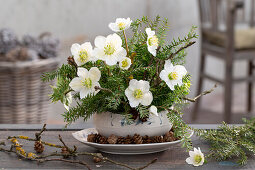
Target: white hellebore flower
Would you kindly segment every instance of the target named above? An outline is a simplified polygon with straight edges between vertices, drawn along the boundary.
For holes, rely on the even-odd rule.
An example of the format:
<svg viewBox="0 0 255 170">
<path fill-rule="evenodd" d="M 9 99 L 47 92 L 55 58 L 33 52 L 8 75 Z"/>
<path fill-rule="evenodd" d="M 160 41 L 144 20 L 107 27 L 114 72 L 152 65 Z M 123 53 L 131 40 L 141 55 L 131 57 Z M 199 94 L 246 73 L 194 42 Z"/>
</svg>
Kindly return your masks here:
<svg viewBox="0 0 255 170">
<path fill-rule="evenodd" d="M 119 67 L 122 69 L 126 70 L 130 68 L 131 64 L 131 59 L 127 57 L 123 57 L 119 62 Z"/>
<path fill-rule="evenodd" d="M 90 94 L 94 95 L 100 91 L 98 90 L 96 91 L 94 87 L 97 86 L 101 87 L 98 81 L 100 80 L 101 74 L 100 70 L 96 67 L 92 67 L 89 71 L 87 69 L 80 67 L 79 66 L 77 73 L 78 77 L 74 78 L 69 84 L 72 89 L 77 92 L 80 92 L 80 98 L 84 98 L 88 96 Z"/>
<path fill-rule="evenodd" d="M 69 107 L 72 102 L 72 95 L 70 91 L 69 93 L 67 93 L 64 99 L 64 105 L 65 109 L 69 111 Z"/>
<path fill-rule="evenodd" d="M 132 79 L 129 83 L 129 85 L 127 89 L 125 90 L 125 94 L 127 97 L 129 101 L 130 106 L 133 107 L 137 107 L 139 104 L 140 103 L 145 106 L 146 106 L 150 105 L 153 99 L 152 93 L 149 91 L 150 87 L 149 82 L 147 81 L 141 80 L 139 81 L 135 79 Z"/>
<path fill-rule="evenodd" d="M 165 63 L 164 68 L 165 69 L 160 72 L 160 78 L 165 81 L 168 86 L 171 90 L 173 90 L 175 89 L 174 86 L 177 85 L 181 86 L 183 82 L 182 81 L 183 75 L 184 77 L 187 73 L 187 72 L 184 66 L 180 65 L 173 66 L 173 65 L 170 60 L 166 60 Z"/>
<path fill-rule="evenodd" d="M 97 36 L 95 39 L 95 50 L 94 48 L 95 55 L 97 58 L 102 60 L 106 62 L 107 65 L 114 65 L 124 57 L 126 57 L 127 53 L 125 49 L 122 46 L 122 41 L 119 35 L 115 34 L 111 34 L 106 37 L 101 36 Z"/>
<path fill-rule="evenodd" d="M 108 25 L 111 30 L 115 32 L 119 32 L 125 30 L 129 28 L 131 23 L 132 23 L 132 19 L 131 21 L 130 18 L 124 19 L 126 18 L 117 18 L 115 22 L 116 23 L 111 23 Z"/>
<path fill-rule="evenodd" d="M 157 108 L 153 105 L 149 108 L 149 112 L 157 116 L 159 116 L 157 110 Z"/>
<path fill-rule="evenodd" d="M 194 148 L 194 151 L 189 151 L 189 156 L 191 156 L 187 158 L 186 161 L 188 164 L 193 164 L 194 166 L 198 166 L 203 165 L 204 161 L 204 155 L 201 151 L 199 147 L 197 148 L 199 149 Z"/>
<path fill-rule="evenodd" d="M 90 42 L 86 42 L 81 45 L 80 45 L 76 43 L 71 46 L 71 52 L 74 57 L 74 59 L 78 66 L 80 66 L 90 61 L 96 61 L 94 56 L 93 55 L 93 51 L 92 46 Z"/>
<path fill-rule="evenodd" d="M 159 44 L 158 44 L 159 42 L 157 36 L 155 35 L 155 31 L 151 31 L 151 28 L 146 28 L 146 30 L 145 30 L 147 34 L 147 43 L 148 51 L 154 56 L 156 56 L 156 49 L 157 49 Z"/>
</svg>

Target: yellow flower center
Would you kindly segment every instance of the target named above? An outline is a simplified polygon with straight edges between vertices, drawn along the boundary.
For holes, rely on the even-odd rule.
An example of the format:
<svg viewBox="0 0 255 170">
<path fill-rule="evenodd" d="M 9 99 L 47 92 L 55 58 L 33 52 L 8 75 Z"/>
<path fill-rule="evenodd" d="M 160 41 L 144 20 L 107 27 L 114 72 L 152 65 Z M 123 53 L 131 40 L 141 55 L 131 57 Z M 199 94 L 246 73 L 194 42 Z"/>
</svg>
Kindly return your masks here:
<svg viewBox="0 0 255 170">
<path fill-rule="evenodd" d="M 138 89 L 136 89 L 136 91 L 135 89 L 133 94 L 136 99 L 139 99 L 143 97 L 143 93 L 142 90 Z"/>
<path fill-rule="evenodd" d="M 123 65 L 121 66 L 125 68 L 126 67 L 129 65 L 127 59 L 124 60 L 120 63 Z"/>
<path fill-rule="evenodd" d="M 92 86 L 92 80 L 89 78 L 85 78 L 83 82 L 82 81 L 83 86 L 88 87 L 86 88 L 91 88 Z"/>
<path fill-rule="evenodd" d="M 79 53 L 79 55 L 81 62 L 87 62 L 87 61 L 89 57 L 87 51 L 84 49 L 82 49 Z"/>
<path fill-rule="evenodd" d="M 148 42 L 150 46 L 154 46 L 152 45 L 157 46 L 158 46 L 158 39 L 155 35 L 153 36 L 150 38 L 149 38 Z"/>
<path fill-rule="evenodd" d="M 199 164 L 202 160 L 202 156 L 200 155 L 195 155 L 194 160 L 196 164 Z"/>
<path fill-rule="evenodd" d="M 125 28 L 125 23 L 123 22 L 121 22 L 117 24 L 120 30 L 124 30 Z"/>
<path fill-rule="evenodd" d="M 106 55 L 112 55 L 115 51 L 115 49 L 113 45 L 109 44 L 108 45 L 104 47 L 104 51 Z"/>
<path fill-rule="evenodd" d="M 177 72 L 171 72 L 168 76 L 169 80 L 177 80 L 178 76 Z"/>
</svg>

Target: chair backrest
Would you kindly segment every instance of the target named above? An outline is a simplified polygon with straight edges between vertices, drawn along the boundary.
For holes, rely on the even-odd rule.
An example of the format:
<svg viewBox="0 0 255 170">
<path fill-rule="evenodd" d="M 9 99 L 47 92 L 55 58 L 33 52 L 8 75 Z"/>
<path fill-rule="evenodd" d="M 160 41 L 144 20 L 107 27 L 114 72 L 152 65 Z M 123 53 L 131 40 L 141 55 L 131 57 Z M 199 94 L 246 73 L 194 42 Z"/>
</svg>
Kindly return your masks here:
<svg viewBox="0 0 255 170">
<path fill-rule="evenodd" d="M 251 26 L 255 26 L 255 19 L 254 4 L 254 0 L 198 0 L 199 5 L 200 15 L 201 27 L 207 29 L 209 29 L 213 31 L 227 31 L 228 27 L 235 27 L 228 24 L 233 23 L 227 21 L 232 19 L 233 17 L 234 22 L 240 26 L 242 27 Z"/>
</svg>

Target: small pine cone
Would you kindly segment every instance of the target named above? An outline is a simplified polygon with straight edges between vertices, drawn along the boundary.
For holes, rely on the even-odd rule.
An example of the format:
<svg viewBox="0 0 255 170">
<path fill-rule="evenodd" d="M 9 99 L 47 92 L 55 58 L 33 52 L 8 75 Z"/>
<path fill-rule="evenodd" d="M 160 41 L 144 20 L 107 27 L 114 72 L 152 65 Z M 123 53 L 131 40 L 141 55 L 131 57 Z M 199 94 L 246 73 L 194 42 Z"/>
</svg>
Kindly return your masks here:
<svg viewBox="0 0 255 170">
<path fill-rule="evenodd" d="M 103 136 L 101 136 L 99 140 L 99 143 L 102 144 L 107 144 L 107 138 Z"/>
<path fill-rule="evenodd" d="M 124 137 L 124 144 L 132 144 L 133 142 L 133 140 L 132 136 L 128 135 L 125 139 Z"/>
<path fill-rule="evenodd" d="M 118 137 L 117 144 L 125 144 L 125 138 L 123 137 Z"/>
<path fill-rule="evenodd" d="M 13 31 L 14 30 L 7 29 L 5 28 L 0 30 L 0 52 L 1 54 L 5 54 L 12 49 L 13 49 L 18 46 L 19 42 L 18 43 L 18 39 L 17 37 Z"/>
<path fill-rule="evenodd" d="M 164 142 L 171 142 L 175 140 L 174 133 L 171 131 L 170 131 L 166 133 L 163 138 Z"/>
<path fill-rule="evenodd" d="M 66 155 L 70 153 L 69 152 L 67 148 L 65 147 L 64 146 L 61 150 L 62 152 L 61 153 L 63 154 L 63 158 L 68 158 L 70 156 Z"/>
<path fill-rule="evenodd" d="M 46 32 L 47 33 L 42 33 L 39 38 L 41 49 L 41 51 L 39 51 L 39 56 L 40 54 L 41 58 L 45 59 L 46 58 L 52 58 L 57 57 L 57 56 L 59 49 L 60 42 L 59 39 L 56 38 L 51 36 L 51 34 Z"/>
<path fill-rule="evenodd" d="M 97 135 L 93 134 L 89 134 L 87 138 L 87 141 L 90 142 L 95 142 L 95 136 Z"/>
<path fill-rule="evenodd" d="M 103 137 L 99 134 L 95 134 L 94 142 L 97 143 L 99 143 L 100 142 L 100 138 Z"/>
<path fill-rule="evenodd" d="M 96 163 L 98 163 L 102 161 L 102 159 L 97 157 L 93 157 L 93 161 Z"/>
<path fill-rule="evenodd" d="M 68 64 L 71 65 L 76 66 L 76 64 L 74 58 L 71 56 L 69 56 L 67 60 Z"/>
<path fill-rule="evenodd" d="M 145 136 L 143 136 L 143 143 L 146 144 L 153 143 L 153 140 L 147 135 Z"/>
<path fill-rule="evenodd" d="M 135 134 L 133 137 L 134 143 L 137 144 L 142 144 L 143 143 L 143 139 L 142 136 L 138 135 L 140 134 Z"/>
<path fill-rule="evenodd" d="M 110 144 L 116 144 L 118 139 L 118 137 L 112 134 L 112 135 L 108 137 L 107 142 Z"/>
<path fill-rule="evenodd" d="M 36 141 L 34 144 L 34 150 L 38 153 L 42 153 L 44 150 L 44 145 L 40 142 L 42 141 Z"/>
<path fill-rule="evenodd" d="M 153 139 L 154 143 L 162 143 L 163 141 L 163 137 L 161 136 L 154 136 Z"/>
</svg>

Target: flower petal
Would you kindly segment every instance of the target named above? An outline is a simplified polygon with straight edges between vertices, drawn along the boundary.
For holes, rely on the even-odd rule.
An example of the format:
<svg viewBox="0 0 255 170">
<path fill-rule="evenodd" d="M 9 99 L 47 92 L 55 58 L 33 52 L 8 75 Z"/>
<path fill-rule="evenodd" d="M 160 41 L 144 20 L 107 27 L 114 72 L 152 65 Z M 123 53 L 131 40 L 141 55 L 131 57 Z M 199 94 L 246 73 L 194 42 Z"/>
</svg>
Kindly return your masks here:
<svg viewBox="0 0 255 170">
<path fill-rule="evenodd" d="M 131 90 L 135 90 L 137 86 L 138 81 L 136 79 L 131 79 L 133 80 L 130 80 L 128 89 L 129 88 Z"/>
<path fill-rule="evenodd" d="M 157 116 L 158 116 L 157 108 L 153 105 L 149 108 L 149 112 Z"/>
<path fill-rule="evenodd" d="M 94 43 L 96 47 L 103 48 L 104 48 L 106 40 L 107 39 L 103 36 L 97 36 L 95 39 Z"/>
<path fill-rule="evenodd" d="M 149 37 L 155 35 L 155 31 L 151 31 L 151 28 L 146 28 L 145 30 L 148 36 Z"/>
<path fill-rule="evenodd" d="M 164 65 L 164 69 L 168 72 L 172 72 L 174 68 L 173 64 L 172 64 L 170 59 L 168 60 L 166 60 Z"/>
<path fill-rule="evenodd" d="M 71 46 L 71 52 L 73 56 L 74 54 L 74 56 L 78 54 L 80 49 L 80 45 L 76 43 Z"/>
<path fill-rule="evenodd" d="M 85 78 L 88 76 L 88 70 L 87 69 L 82 67 L 78 67 L 77 75 L 80 77 Z"/>
<path fill-rule="evenodd" d="M 193 161 L 191 157 L 188 157 L 186 160 L 187 163 L 189 164 L 193 164 Z"/>
<path fill-rule="evenodd" d="M 146 93 L 145 93 L 141 102 L 142 105 L 146 106 L 150 105 L 153 99 L 152 93 L 150 91 Z"/>
<path fill-rule="evenodd" d="M 89 76 L 93 82 L 96 82 L 100 80 L 101 74 L 100 70 L 96 67 L 92 67 L 89 71 L 88 75 L 89 73 Z"/>
<path fill-rule="evenodd" d="M 86 98 L 90 93 L 90 91 L 88 89 L 84 88 L 82 88 L 80 92 L 80 98 L 83 99 L 81 98 Z"/>
<path fill-rule="evenodd" d="M 83 87 L 82 83 L 82 79 L 79 77 L 77 77 L 73 79 L 72 80 L 69 85 L 74 91 L 79 92 Z"/>
</svg>

